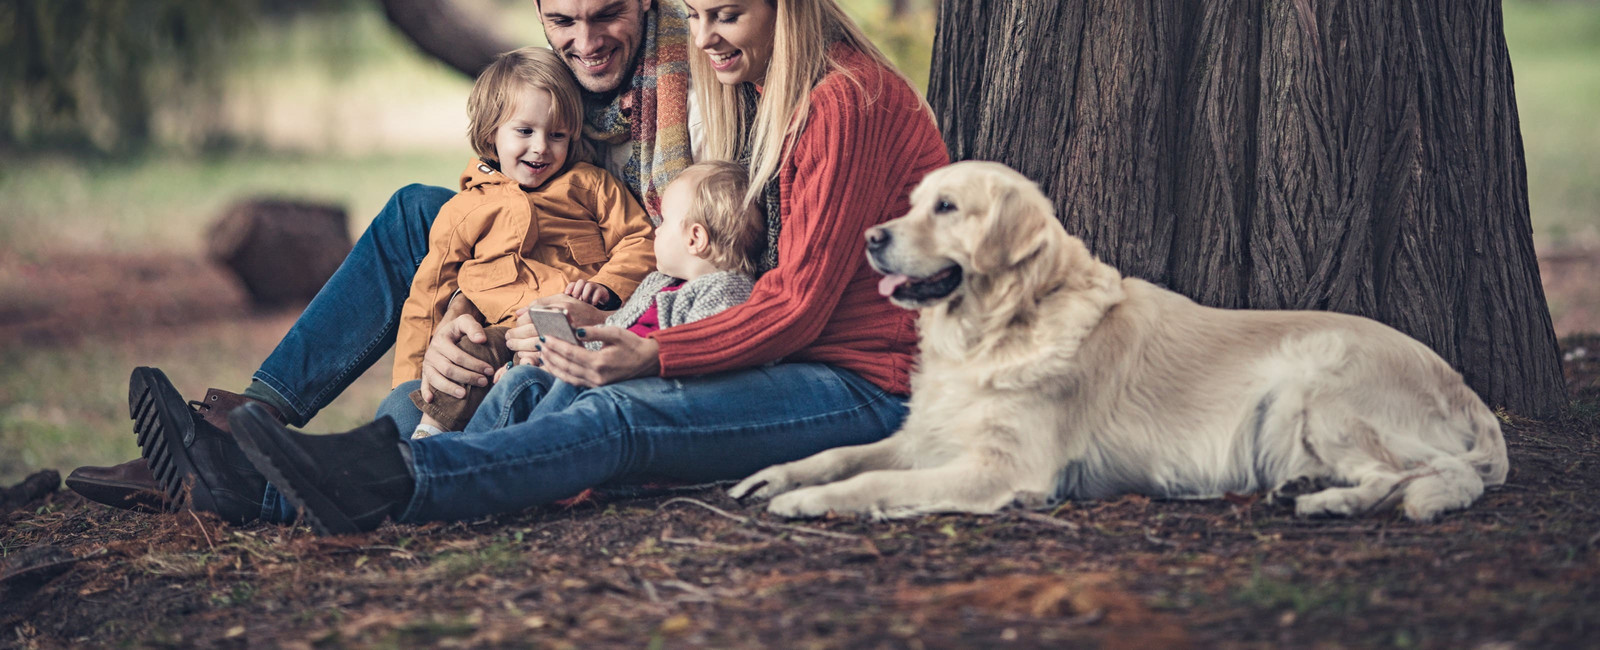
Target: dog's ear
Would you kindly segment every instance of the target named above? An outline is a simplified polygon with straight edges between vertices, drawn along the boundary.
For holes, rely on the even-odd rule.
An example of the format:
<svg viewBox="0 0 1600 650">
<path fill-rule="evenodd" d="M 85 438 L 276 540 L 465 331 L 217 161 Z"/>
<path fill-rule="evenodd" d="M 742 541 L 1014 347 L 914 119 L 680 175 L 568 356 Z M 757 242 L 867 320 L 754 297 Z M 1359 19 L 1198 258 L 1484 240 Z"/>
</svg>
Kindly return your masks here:
<svg viewBox="0 0 1600 650">
<path fill-rule="evenodd" d="M 984 274 L 1000 272 L 1012 268 L 1038 251 L 1047 242 L 1043 228 L 1056 227 L 1053 206 L 1037 187 L 1028 181 L 1017 182 L 1007 178 L 992 178 L 989 187 L 989 211 L 984 218 L 984 231 L 973 254 L 974 271 Z"/>
</svg>

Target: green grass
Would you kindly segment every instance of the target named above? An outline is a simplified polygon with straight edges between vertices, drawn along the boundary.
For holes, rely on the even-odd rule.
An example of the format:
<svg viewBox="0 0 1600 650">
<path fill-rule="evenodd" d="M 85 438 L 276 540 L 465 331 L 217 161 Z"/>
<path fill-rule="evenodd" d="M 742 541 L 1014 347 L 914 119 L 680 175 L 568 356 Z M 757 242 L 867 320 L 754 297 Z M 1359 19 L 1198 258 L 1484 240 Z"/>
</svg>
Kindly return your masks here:
<svg viewBox="0 0 1600 650">
<path fill-rule="evenodd" d="M 1574 243 L 1600 244 L 1600 118 L 1600 31 L 1600 4 L 1585 2 L 1538 2 L 1519 0 L 1504 3 L 1506 36 L 1511 56 L 1527 164 L 1530 202 L 1534 231 L 1543 242 L 1558 245 Z"/>
<path fill-rule="evenodd" d="M 57 156 L 37 156 L 22 164 L 0 163 L 0 235 L 0 253 L 44 255 L 65 250 L 142 251 L 163 250 L 187 254 L 200 251 L 205 229 L 227 203 L 246 197 L 267 194 L 331 201 L 348 209 L 353 232 L 359 233 L 395 190 L 412 181 L 451 186 L 471 154 L 465 150 L 364 156 L 308 155 L 244 152 L 207 157 L 156 154 L 130 161 L 104 162 Z"/>
<path fill-rule="evenodd" d="M 250 375 L 290 325 L 289 314 L 242 323 L 221 322 L 193 327 L 181 338 L 174 338 L 171 331 L 120 333 L 77 347 L 0 346 L 0 485 L 11 485 L 39 468 L 56 468 L 63 476 L 74 467 L 86 464 L 113 464 L 138 456 L 127 408 L 128 377 L 134 366 L 159 366 L 185 397 L 198 400 L 209 386 L 239 392 L 249 383 Z M 312 432 L 344 431 L 369 421 L 377 405 L 388 392 L 392 356 L 386 356 L 316 418 Z"/>
</svg>

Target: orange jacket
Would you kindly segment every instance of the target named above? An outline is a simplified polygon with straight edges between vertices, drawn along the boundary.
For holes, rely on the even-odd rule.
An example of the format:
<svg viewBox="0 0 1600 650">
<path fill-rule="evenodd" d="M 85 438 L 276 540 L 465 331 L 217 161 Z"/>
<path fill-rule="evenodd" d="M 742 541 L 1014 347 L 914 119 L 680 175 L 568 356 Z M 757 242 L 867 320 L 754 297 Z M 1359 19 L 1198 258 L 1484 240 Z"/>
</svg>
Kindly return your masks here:
<svg viewBox="0 0 1600 650">
<path fill-rule="evenodd" d="M 489 325 L 509 323 L 516 310 L 538 298 L 560 293 L 572 280 L 586 279 L 606 286 L 624 301 L 655 266 L 652 226 L 643 208 L 621 183 L 602 169 L 580 162 L 534 191 L 523 191 L 515 181 L 479 160 L 471 161 L 461 177 L 461 192 L 443 206 L 430 231 L 428 252 L 419 267 L 403 310 L 397 336 L 393 385 L 421 377 L 421 361 L 430 338 L 457 288 L 477 307 Z"/>
</svg>

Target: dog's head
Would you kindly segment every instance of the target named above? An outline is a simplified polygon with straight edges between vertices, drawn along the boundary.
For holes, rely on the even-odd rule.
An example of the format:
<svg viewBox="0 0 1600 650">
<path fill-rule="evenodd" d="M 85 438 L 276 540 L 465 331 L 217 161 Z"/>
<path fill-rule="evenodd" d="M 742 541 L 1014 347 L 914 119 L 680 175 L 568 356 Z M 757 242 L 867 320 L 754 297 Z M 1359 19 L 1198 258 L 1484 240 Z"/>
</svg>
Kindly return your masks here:
<svg viewBox="0 0 1600 650">
<path fill-rule="evenodd" d="M 957 163 L 929 173 L 912 194 L 912 208 L 907 215 L 870 229 L 866 234 L 869 263 L 884 276 L 878 289 L 896 304 L 909 309 L 929 307 L 961 295 L 963 288 L 978 280 L 1012 272 L 1067 236 L 1055 220 L 1053 206 L 1034 183 L 1014 170 L 998 163 L 969 161 Z"/>
</svg>

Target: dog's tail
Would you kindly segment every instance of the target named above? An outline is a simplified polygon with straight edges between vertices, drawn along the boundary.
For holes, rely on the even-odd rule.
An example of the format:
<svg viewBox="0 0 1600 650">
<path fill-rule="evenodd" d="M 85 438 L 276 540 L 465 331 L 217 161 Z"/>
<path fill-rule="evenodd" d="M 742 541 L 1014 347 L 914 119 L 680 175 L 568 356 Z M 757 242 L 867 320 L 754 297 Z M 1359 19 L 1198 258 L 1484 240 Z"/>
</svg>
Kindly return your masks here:
<svg viewBox="0 0 1600 650">
<path fill-rule="evenodd" d="M 1498 417 L 1475 395 L 1468 395 L 1467 419 L 1472 435 L 1468 451 L 1458 458 L 1476 470 L 1486 486 L 1502 485 L 1505 481 L 1509 470 L 1509 463 L 1506 446 Z M 1462 388 L 1470 394 L 1470 389 Z"/>
</svg>

